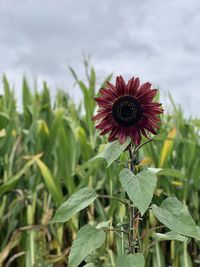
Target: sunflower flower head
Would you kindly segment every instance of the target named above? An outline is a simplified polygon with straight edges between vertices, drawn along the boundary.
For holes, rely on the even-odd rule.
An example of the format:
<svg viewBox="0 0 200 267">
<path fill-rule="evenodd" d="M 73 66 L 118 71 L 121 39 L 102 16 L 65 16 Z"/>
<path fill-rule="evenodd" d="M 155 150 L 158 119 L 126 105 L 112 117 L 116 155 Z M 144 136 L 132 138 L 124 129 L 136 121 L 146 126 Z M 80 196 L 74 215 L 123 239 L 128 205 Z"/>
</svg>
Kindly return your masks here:
<svg viewBox="0 0 200 267">
<path fill-rule="evenodd" d="M 116 78 L 116 84 L 114 85 L 108 82 L 106 88 L 99 89 L 100 97 L 95 98 L 99 108 L 96 115 L 92 119 L 99 122 L 96 126 L 97 129 L 101 130 L 100 135 L 109 134 L 108 140 L 111 141 L 118 139 L 121 144 L 123 144 L 129 135 L 137 147 L 141 143 L 142 135 L 149 139 L 149 133 L 156 135 L 156 131 L 159 127 L 160 118 L 158 118 L 158 114 L 164 113 L 160 103 L 153 102 L 153 99 L 157 93 L 157 89 L 151 89 L 151 84 L 148 82 L 141 85 L 139 78 L 133 78 L 129 80 L 127 85 L 121 75 Z"/>
</svg>

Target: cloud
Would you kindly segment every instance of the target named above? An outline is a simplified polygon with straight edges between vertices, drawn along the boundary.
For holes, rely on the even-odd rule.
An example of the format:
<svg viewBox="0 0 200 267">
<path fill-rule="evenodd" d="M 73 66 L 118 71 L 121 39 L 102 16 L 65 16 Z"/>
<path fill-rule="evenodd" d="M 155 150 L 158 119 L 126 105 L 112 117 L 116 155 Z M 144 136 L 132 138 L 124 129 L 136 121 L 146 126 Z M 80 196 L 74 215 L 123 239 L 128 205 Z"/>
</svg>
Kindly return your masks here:
<svg viewBox="0 0 200 267">
<path fill-rule="evenodd" d="M 24 73 L 34 77 L 45 78 L 54 86 L 58 84 L 69 88 L 72 83 L 72 78 L 67 74 L 67 65 L 72 65 L 78 72 L 83 73 L 81 62 L 83 52 L 91 54 L 99 76 L 107 75 L 111 72 L 124 74 L 128 79 L 133 75 L 139 75 L 144 81 L 148 79 L 165 90 L 170 90 L 175 99 L 185 107 L 188 106 L 188 99 L 190 99 L 190 109 L 193 114 L 200 114 L 197 99 L 200 95 L 198 87 L 200 80 L 198 72 L 200 65 L 199 29 L 200 19 L 200 0 L 173 0 L 165 1 L 155 0 L 149 1 L 133 0 L 106 0 L 102 1 L 92 0 L 60 0 L 56 2 L 52 0 L 41 1 L 37 0 L 2 0 L 0 4 L 0 71 L 8 73 L 14 83 L 18 83 Z"/>
</svg>

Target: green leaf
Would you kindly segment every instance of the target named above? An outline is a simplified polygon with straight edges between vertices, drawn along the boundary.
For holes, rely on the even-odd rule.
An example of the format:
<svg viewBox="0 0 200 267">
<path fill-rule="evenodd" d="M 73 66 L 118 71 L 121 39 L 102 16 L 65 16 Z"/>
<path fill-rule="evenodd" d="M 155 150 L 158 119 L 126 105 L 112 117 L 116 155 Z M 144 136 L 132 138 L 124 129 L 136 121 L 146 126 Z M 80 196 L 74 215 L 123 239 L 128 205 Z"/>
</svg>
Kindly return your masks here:
<svg viewBox="0 0 200 267">
<path fill-rule="evenodd" d="M 166 267 L 166 265 L 164 255 L 159 243 L 160 242 L 156 242 L 154 247 L 153 249 L 153 253 L 152 266 L 155 267 Z"/>
<path fill-rule="evenodd" d="M 156 186 L 157 180 L 156 174 L 148 170 L 144 170 L 139 173 L 135 175 L 128 169 L 123 169 L 120 173 L 120 181 L 125 190 L 128 194 L 129 198 L 133 201 L 133 205 L 138 208 L 142 215 L 143 215 L 148 208 L 153 196 L 154 191 Z"/>
<path fill-rule="evenodd" d="M 82 262 L 84 258 L 96 249 L 100 247 L 103 243 L 105 240 L 106 235 L 105 234 L 102 230 L 98 230 L 94 227 L 90 225 L 84 225 L 78 232 L 76 240 L 74 241 L 70 252 L 69 259 L 68 267 L 76 267 Z"/>
<path fill-rule="evenodd" d="M 138 253 L 131 255 L 131 254 L 129 255 L 125 254 L 118 256 L 116 264 L 116 267 L 143 267 L 145 264 L 145 260 L 143 254 L 139 253 Z"/>
<path fill-rule="evenodd" d="M 168 169 L 158 168 L 149 168 L 147 169 L 153 172 L 158 175 L 170 176 L 172 177 L 184 179 L 186 178 L 184 174 L 178 170 L 174 169 L 170 169 L 166 168 Z"/>
<path fill-rule="evenodd" d="M 24 128 L 27 129 L 28 129 L 32 121 L 32 113 L 30 108 L 32 105 L 33 101 L 33 97 L 31 91 L 25 78 L 23 80 L 22 92 L 23 108 L 23 114 Z"/>
<path fill-rule="evenodd" d="M 85 265 L 83 266 L 85 267 L 95 267 L 97 266 L 93 263 L 89 263 Z"/>
<path fill-rule="evenodd" d="M 159 207 L 155 205 L 152 205 L 152 210 L 157 219 L 171 230 L 177 233 L 187 236 L 192 237 L 198 240 L 200 240 L 200 235 L 196 225 L 188 210 L 187 206 L 183 204 L 175 197 L 168 197 L 163 201 Z"/>
<path fill-rule="evenodd" d="M 60 206 L 56 212 L 56 213 L 51 222 L 53 223 L 58 222 L 65 222 L 72 218 L 75 214 L 89 205 L 97 198 L 97 196 L 96 192 L 92 188 L 86 187 L 75 193 L 66 201 Z"/>
<path fill-rule="evenodd" d="M 39 159 L 36 160 L 36 161 L 39 168 L 43 177 L 45 184 L 52 196 L 54 200 L 57 204 L 61 204 L 63 200 L 62 192 L 60 186 L 56 184 L 56 180 L 53 177 L 48 167 Z"/>
<path fill-rule="evenodd" d="M 25 244 L 26 252 L 25 256 L 26 255 L 25 259 L 26 261 L 26 267 L 30 267 L 34 266 L 35 254 L 35 250 L 36 242 L 34 242 L 34 238 L 35 234 L 34 230 L 33 230 L 26 232 L 26 242 Z"/>
<path fill-rule="evenodd" d="M 171 240 L 182 241 L 180 242 L 185 242 L 189 239 L 188 238 L 177 233 L 172 231 L 171 231 L 169 232 L 168 232 L 164 234 L 159 233 L 155 233 L 154 237 L 159 241 Z"/>
<path fill-rule="evenodd" d="M 117 140 L 113 142 L 109 143 L 105 149 L 105 151 L 98 156 L 105 158 L 107 162 L 108 167 L 118 158 L 127 147 L 130 144 L 131 140 L 128 136 L 124 144 L 120 144 Z"/>
<path fill-rule="evenodd" d="M 89 90 L 91 94 L 91 97 L 94 97 L 95 91 L 96 77 L 96 75 L 93 67 L 91 68 L 90 77 L 89 86 Z"/>
<path fill-rule="evenodd" d="M 0 186 L 0 199 L 1 197 L 1 196 L 10 191 L 14 189 L 12 188 L 15 188 L 18 181 L 34 163 L 41 157 L 41 154 L 40 154 L 33 156 L 24 166 L 21 170 L 10 179 L 1 185 Z"/>
<path fill-rule="evenodd" d="M 63 121 L 65 111 L 64 108 L 56 108 L 54 112 L 54 119 L 51 126 L 50 130 L 48 146 L 45 152 L 45 159 L 48 161 L 51 154 L 56 141 L 57 140 L 57 136 L 59 132 L 60 128 L 62 125 L 62 119 Z"/>
<path fill-rule="evenodd" d="M 71 73 L 75 80 L 76 81 L 78 81 L 78 79 L 77 75 L 74 70 L 70 65 L 69 68 L 69 69 Z"/>
<path fill-rule="evenodd" d="M 154 168 L 150 167 L 152 168 L 147 168 L 148 170 L 156 174 L 157 174 L 164 169 L 160 168 Z"/>
<path fill-rule="evenodd" d="M 78 152 L 78 148 L 74 133 L 73 131 L 66 121 L 63 121 L 63 125 L 59 127 L 61 128 L 60 129 L 58 133 L 58 137 L 57 142 L 58 142 L 57 155 L 58 173 L 59 177 L 64 177 L 64 179 L 63 180 L 70 196 L 71 195 L 75 192 L 75 186 L 73 177 L 73 173 L 75 169 L 76 161 Z"/>
<path fill-rule="evenodd" d="M 111 222 L 109 219 L 108 221 L 104 221 L 97 224 L 96 228 L 98 229 L 107 228 L 110 226 Z"/>
<path fill-rule="evenodd" d="M 198 226 L 197 225 L 197 230 L 199 234 L 200 237 L 200 227 Z"/>
<path fill-rule="evenodd" d="M 6 128 L 6 127 L 10 121 L 10 119 L 9 115 L 3 112 L 0 112 L 0 129 Z"/>
<path fill-rule="evenodd" d="M 185 175 L 181 172 L 179 170 L 173 169 L 165 169 L 161 170 L 159 173 L 158 171 L 158 175 L 170 176 L 173 177 L 177 178 L 186 179 Z"/>
</svg>

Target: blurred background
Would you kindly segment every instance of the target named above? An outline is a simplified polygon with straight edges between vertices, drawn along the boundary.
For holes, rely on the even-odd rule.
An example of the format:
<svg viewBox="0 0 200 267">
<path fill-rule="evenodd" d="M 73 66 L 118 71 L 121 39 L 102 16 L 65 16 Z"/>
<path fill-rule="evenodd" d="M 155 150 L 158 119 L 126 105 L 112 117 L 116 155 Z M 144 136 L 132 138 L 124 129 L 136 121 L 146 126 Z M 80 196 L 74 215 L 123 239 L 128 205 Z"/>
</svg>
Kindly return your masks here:
<svg viewBox="0 0 200 267">
<path fill-rule="evenodd" d="M 83 72 L 82 58 L 90 54 L 97 73 L 97 83 L 106 75 L 112 72 L 116 75 L 121 74 L 127 79 L 133 76 L 139 76 L 143 82 L 150 81 L 163 92 L 170 92 L 176 102 L 180 103 L 186 115 L 196 116 L 200 115 L 199 105 L 200 93 L 199 89 L 200 79 L 199 71 L 200 67 L 200 34 L 199 30 L 200 20 L 200 0 L 170 0 L 166 1 L 156 0 L 129 0 L 125 1 L 119 0 L 108 0 L 104 1 L 90 0 L 79 1 L 75 0 L 61 0 L 57 1 L 49 0 L 40 1 L 36 0 L 0 0 L 0 73 L 6 73 L 10 82 L 14 87 L 17 95 L 21 95 L 21 78 L 25 74 L 32 85 L 36 79 L 39 87 L 42 80 L 46 80 L 50 86 L 53 96 L 57 87 L 65 88 L 77 103 L 80 98 L 80 92 L 78 88 L 74 89 L 72 76 L 68 70 L 69 64 L 79 73 Z M 163 93 L 161 98 L 165 101 L 165 94 Z"/>
</svg>

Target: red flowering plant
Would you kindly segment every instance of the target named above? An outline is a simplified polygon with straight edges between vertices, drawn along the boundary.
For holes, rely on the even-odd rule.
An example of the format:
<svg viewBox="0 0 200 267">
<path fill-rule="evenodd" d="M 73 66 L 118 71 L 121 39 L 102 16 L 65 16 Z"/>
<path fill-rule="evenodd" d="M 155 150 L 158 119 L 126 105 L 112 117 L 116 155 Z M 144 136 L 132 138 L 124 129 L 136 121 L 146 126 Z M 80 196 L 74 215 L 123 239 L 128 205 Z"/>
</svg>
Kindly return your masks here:
<svg viewBox="0 0 200 267">
<path fill-rule="evenodd" d="M 129 198 L 128 206 L 129 220 L 128 242 L 127 253 L 135 253 L 138 244 L 138 237 L 133 234 L 139 230 L 134 228 L 135 221 L 147 210 L 153 196 L 153 192 L 155 189 L 157 179 L 155 174 L 147 170 L 142 171 L 140 174 L 137 174 L 138 170 L 137 166 L 139 163 L 139 149 L 145 144 L 152 141 L 150 134 L 156 135 L 159 128 L 160 119 L 159 115 L 164 112 L 160 103 L 154 102 L 154 98 L 159 90 L 151 88 L 151 83 L 148 82 L 141 85 L 139 78 L 132 78 L 126 84 L 122 76 L 118 76 L 116 79 L 116 84 L 114 85 L 108 82 L 106 88 L 100 89 L 100 96 L 95 99 L 99 107 L 96 115 L 92 119 L 98 122 L 96 126 L 97 129 L 101 130 L 100 135 L 108 134 L 108 141 L 112 142 L 116 140 L 118 144 L 124 145 L 129 152 L 130 159 L 127 165 L 129 167 L 122 170 L 119 175 L 120 177 L 120 181 L 126 192 Z M 136 193 L 134 196 L 134 190 L 139 190 L 140 192 L 143 186 L 144 191 L 141 193 L 145 193 L 145 187 L 149 189 L 151 194 L 146 194 L 145 197 Z M 141 145 L 142 135 L 148 140 L 145 143 Z M 135 208 L 139 209 L 139 213 L 135 212 Z M 140 182 L 136 179 L 140 176 Z M 139 184 L 142 180 L 143 184 Z"/>
<path fill-rule="evenodd" d="M 157 116 L 164 111 L 163 110 L 160 103 L 153 102 L 153 99 L 157 93 L 157 89 L 151 89 L 151 85 L 149 82 L 145 83 L 140 86 L 140 82 L 139 78 L 131 78 L 126 85 L 125 80 L 120 76 L 116 78 L 116 86 L 108 82 L 106 88 L 100 89 L 100 94 L 101 96 L 95 99 L 99 106 L 98 114 L 92 118 L 100 123 L 96 125 L 96 128 L 101 130 L 101 135 L 108 134 L 109 132 L 109 136 L 108 140 L 111 141 L 118 139 L 121 144 L 123 144 L 128 136 L 132 139 L 133 143 L 137 146 L 141 144 L 141 136 L 144 135 L 148 140 L 149 138 L 148 133 L 157 134 L 155 129 L 159 128 L 158 123 L 160 122 L 160 118 Z"/>
<path fill-rule="evenodd" d="M 108 144 L 100 156 L 106 159 L 108 167 L 116 162 L 124 167 L 120 170 L 119 177 L 121 186 L 119 195 L 100 195 L 93 189 L 89 187 L 85 187 L 76 192 L 65 202 L 58 208 L 52 222 L 65 222 L 69 220 L 77 213 L 91 204 L 98 198 L 107 198 L 114 199 L 120 202 L 125 208 L 128 221 L 125 220 L 122 224 L 115 226 L 111 225 L 106 222 L 102 222 L 96 226 L 89 224 L 82 227 L 78 232 L 77 237 L 73 243 L 69 256 L 68 263 L 68 267 L 78 267 L 86 257 L 103 244 L 108 231 L 114 231 L 122 241 L 122 251 L 124 252 L 117 256 L 114 266 L 119 267 L 145 267 L 145 261 L 144 254 L 149 245 L 143 244 L 142 232 L 142 219 L 145 213 L 150 210 L 153 215 L 165 226 L 171 230 L 165 234 L 159 233 L 154 235 L 152 244 L 158 246 L 159 240 L 177 240 L 186 243 L 189 236 L 200 240 L 200 233 L 199 229 L 195 224 L 186 207 L 175 197 L 168 197 L 158 206 L 152 203 L 153 196 L 157 182 L 157 174 L 162 169 L 151 168 L 141 169 L 139 165 L 140 161 L 139 154 L 140 149 L 149 142 L 153 141 L 152 135 L 157 135 L 160 124 L 160 116 L 163 112 L 162 105 L 153 100 L 157 93 L 157 89 L 152 89 L 149 82 L 140 85 L 140 78 L 132 78 L 126 83 L 123 78 L 120 76 L 116 78 L 116 85 L 107 82 L 106 87 L 100 89 L 99 96 L 95 99 L 99 108 L 96 115 L 91 119 L 96 122 L 96 128 L 100 130 L 100 135 L 108 135 Z M 126 162 L 121 162 L 121 156 L 124 152 L 126 156 Z M 156 259 L 156 266 L 161 266 L 160 258 Z M 85 266 L 97 266 L 90 262 Z M 159 251 L 159 247 L 156 247 L 156 251 Z M 143 141 L 144 138 L 148 139 Z"/>
</svg>

